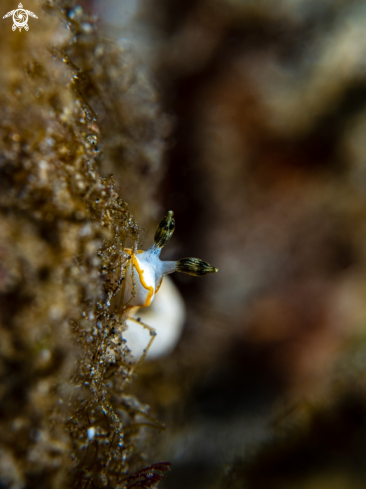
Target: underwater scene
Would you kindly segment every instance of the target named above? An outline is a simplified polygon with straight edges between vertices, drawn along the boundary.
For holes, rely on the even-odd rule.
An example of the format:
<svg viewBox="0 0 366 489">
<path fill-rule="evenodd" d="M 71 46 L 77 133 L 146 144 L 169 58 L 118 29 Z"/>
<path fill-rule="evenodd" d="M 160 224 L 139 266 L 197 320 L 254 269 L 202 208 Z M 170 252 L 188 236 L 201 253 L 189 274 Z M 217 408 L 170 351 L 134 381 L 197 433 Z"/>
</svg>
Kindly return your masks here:
<svg viewBox="0 0 366 489">
<path fill-rule="evenodd" d="M 366 482 L 366 2 L 362 0 L 26 0 L 1 1 L 0 56 L 0 489 L 365 489 Z"/>
</svg>

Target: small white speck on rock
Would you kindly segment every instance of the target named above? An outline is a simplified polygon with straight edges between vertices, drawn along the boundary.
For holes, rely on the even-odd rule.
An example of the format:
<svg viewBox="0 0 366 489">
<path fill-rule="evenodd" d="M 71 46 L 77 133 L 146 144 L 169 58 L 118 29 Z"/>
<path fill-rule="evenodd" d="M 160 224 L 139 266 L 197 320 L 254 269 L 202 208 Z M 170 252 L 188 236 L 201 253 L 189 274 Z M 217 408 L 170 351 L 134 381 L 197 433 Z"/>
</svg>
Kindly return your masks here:
<svg viewBox="0 0 366 489">
<path fill-rule="evenodd" d="M 94 427 L 91 427 L 87 429 L 87 435 L 90 441 L 91 440 L 94 438 L 95 434 L 96 431 Z"/>
</svg>

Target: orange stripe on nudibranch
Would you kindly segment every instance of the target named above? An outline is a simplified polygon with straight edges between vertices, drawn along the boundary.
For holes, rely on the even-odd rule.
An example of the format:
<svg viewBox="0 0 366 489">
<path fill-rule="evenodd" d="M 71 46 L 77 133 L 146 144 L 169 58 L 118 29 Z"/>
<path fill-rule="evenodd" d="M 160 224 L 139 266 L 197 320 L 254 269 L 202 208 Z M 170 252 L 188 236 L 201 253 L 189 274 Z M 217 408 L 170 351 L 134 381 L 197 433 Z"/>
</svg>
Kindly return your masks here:
<svg viewBox="0 0 366 489">
<path fill-rule="evenodd" d="M 123 251 L 131 255 L 132 253 L 132 249 L 130 248 L 125 248 Z M 140 254 L 145 252 L 142 250 L 137 250 L 137 254 Z"/>
<path fill-rule="evenodd" d="M 138 261 L 134 255 L 131 255 L 133 260 L 133 265 L 136 269 L 139 275 L 140 282 L 143 287 L 147 290 L 149 291 L 149 293 L 147 297 L 145 305 L 141 307 L 148 307 L 151 303 L 152 298 L 154 294 L 154 287 L 152 286 L 148 286 L 145 281 L 143 277 L 144 270 L 141 269 L 139 265 Z"/>
</svg>

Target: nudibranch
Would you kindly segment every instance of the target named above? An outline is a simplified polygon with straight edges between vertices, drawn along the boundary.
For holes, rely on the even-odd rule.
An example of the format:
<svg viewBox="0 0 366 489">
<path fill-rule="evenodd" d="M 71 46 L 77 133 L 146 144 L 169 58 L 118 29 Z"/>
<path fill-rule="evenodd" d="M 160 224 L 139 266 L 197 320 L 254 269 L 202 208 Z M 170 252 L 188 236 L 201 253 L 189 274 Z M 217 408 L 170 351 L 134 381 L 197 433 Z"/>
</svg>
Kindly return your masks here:
<svg viewBox="0 0 366 489">
<path fill-rule="evenodd" d="M 177 261 L 160 261 L 160 255 L 161 251 L 173 234 L 175 228 L 174 211 L 169 211 L 159 224 L 155 233 L 153 245 L 146 251 L 142 251 L 124 250 L 131 255 L 127 258 L 131 261 L 126 272 L 124 302 L 129 307 L 146 307 L 150 305 L 159 289 L 162 282 L 163 276 L 177 271 L 189 274 L 195 276 L 200 276 L 218 272 L 217 268 L 213 267 L 205 261 L 195 258 L 184 258 Z"/>
</svg>

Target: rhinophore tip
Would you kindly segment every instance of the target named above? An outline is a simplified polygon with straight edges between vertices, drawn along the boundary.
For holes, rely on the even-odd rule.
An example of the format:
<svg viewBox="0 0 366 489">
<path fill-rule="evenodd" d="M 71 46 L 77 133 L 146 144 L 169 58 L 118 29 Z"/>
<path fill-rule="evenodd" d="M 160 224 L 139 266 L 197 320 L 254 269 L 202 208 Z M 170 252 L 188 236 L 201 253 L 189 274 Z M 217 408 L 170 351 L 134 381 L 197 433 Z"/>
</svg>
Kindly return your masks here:
<svg viewBox="0 0 366 489">
<path fill-rule="evenodd" d="M 156 230 L 154 238 L 154 246 L 159 249 L 163 248 L 171 237 L 173 233 L 175 228 L 175 224 L 174 215 L 173 211 L 168 211 L 168 213 L 159 224 Z"/>
<path fill-rule="evenodd" d="M 200 259 L 196 258 L 184 258 L 176 261 L 176 271 L 182 272 L 191 275 L 196 276 L 200 276 L 205 275 L 209 273 L 218 273 L 218 268 L 213 267 L 208 263 Z"/>
</svg>

